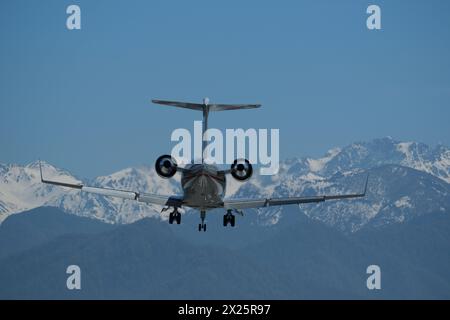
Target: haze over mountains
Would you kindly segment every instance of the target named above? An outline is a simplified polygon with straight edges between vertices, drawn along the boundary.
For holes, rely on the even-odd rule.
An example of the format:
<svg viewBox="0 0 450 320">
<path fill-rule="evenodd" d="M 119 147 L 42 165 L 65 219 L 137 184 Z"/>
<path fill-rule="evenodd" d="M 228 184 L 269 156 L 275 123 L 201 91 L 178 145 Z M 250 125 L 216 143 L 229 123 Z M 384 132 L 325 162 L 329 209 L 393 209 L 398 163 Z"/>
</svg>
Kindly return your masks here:
<svg viewBox="0 0 450 320">
<path fill-rule="evenodd" d="M 304 158 L 287 159 L 281 163 L 279 175 L 273 176 L 255 176 L 247 182 L 240 183 L 228 178 L 227 196 L 252 198 L 356 192 L 362 190 L 365 174 L 370 173 L 370 179 L 367 197 L 363 199 L 300 205 L 299 210 L 311 218 L 316 219 L 345 232 L 354 232 L 369 224 L 377 226 L 403 221 L 433 212 L 448 212 L 450 205 L 450 148 L 441 145 L 431 147 L 421 143 L 411 142 L 398 142 L 388 137 L 367 142 L 357 142 L 342 148 L 331 149 L 324 157 L 318 159 Z M 82 216 L 90 217 L 113 223 L 130 223 L 145 217 L 160 217 L 160 207 L 126 200 L 104 197 L 47 185 L 40 183 L 38 162 L 24 166 L 7 164 L 0 164 L 0 222 L 11 214 L 42 206 L 55 206 L 67 212 Z M 96 186 L 116 188 L 161 194 L 180 194 L 179 178 L 165 179 L 158 177 L 152 166 L 136 168 L 128 168 L 112 174 L 84 182 Z M 247 210 L 246 219 L 256 225 L 274 225 L 284 219 L 290 219 L 286 207 L 276 207 L 268 209 Z M 47 178 L 73 182 L 79 180 L 68 172 L 43 162 L 44 174 Z"/>
<path fill-rule="evenodd" d="M 247 242 L 250 225 L 242 224 L 223 235 L 223 242 L 215 241 L 216 232 L 201 232 L 184 233 L 175 225 L 170 225 L 157 219 L 145 218 L 134 223 L 123 225 L 106 224 L 96 220 L 66 214 L 56 208 L 43 207 L 9 217 L 0 227 L 0 252 L 9 251 L 0 256 L 0 299 L 250 299 L 450 299 L 450 218 L 448 214 L 437 213 L 415 218 L 403 224 L 392 224 L 379 228 L 345 234 L 303 215 L 297 215 L 295 219 L 275 232 L 265 232 L 271 230 L 260 226 L 258 242 Z M 368 290 L 366 268 L 373 263 L 381 267 L 381 290 Z M 66 268 L 74 264 L 81 268 L 81 290 L 68 290 Z"/>
</svg>

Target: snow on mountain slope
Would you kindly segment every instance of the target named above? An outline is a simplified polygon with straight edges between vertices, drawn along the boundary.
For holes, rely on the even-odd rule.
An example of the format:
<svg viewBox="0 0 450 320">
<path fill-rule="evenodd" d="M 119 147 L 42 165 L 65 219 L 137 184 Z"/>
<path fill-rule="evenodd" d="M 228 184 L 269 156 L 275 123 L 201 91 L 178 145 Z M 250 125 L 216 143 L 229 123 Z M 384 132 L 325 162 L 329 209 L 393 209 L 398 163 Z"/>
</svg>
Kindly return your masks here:
<svg viewBox="0 0 450 320">
<path fill-rule="evenodd" d="M 309 165 L 309 168 L 311 172 L 318 172 L 322 170 L 329 161 L 330 161 L 337 155 L 341 152 L 341 148 L 337 148 L 329 150 L 325 157 L 318 159 L 312 159 L 308 158 L 307 161 Z"/>
<path fill-rule="evenodd" d="M 449 183 L 450 183 L 450 148 L 442 145 L 439 145 L 434 148 L 422 143 L 412 142 L 398 142 L 389 137 L 377 139 L 367 142 L 358 142 L 345 147 L 332 157 L 318 173 L 327 176 L 337 173 L 357 168 L 368 169 L 387 164 L 394 164 L 401 165 L 431 174 Z"/>
<path fill-rule="evenodd" d="M 355 192 L 362 189 L 362 184 L 366 172 L 370 173 L 370 178 L 366 197 L 348 201 L 336 201 L 308 206 L 304 205 L 300 206 L 301 211 L 313 218 L 324 222 L 346 232 L 354 232 L 369 224 L 376 227 L 392 223 L 407 221 L 419 216 L 440 212 L 450 212 L 450 184 L 428 174 L 417 170 L 397 165 L 384 165 L 362 172 L 353 174 L 349 176 L 335 175 L 330 180 L 330 186 L 322 189 L 323 194 Z"/>
<path fill-rule="evenodd" d="M 397 143 L 397 150 L 404 155 L 404 158 L 401 162 L 402 165 L 426 172 L 436 176 L 450 184 L 450 149 L 444 146 L 439 146 L 432 150 L 428 145 L 413 142 Z"/>
<path fill-rule="evenodd" d="M 38 163 L 34 162 L 26 166 L 22 166 L 13 164 L 9 165 L 0 164 L 0 222 L 4 220 L 8 215 L 44 205 L 60 198 L 65 195 L 67 191 L 62 188 L 55 188 L 41 183 Z M 65 182 L 69 182 L 73 183 L 78 181 L 74 177 L 67 172 L 56 168 L 47 163 L 42 162 L 43 172 L 50 179 L 57 179 Z M 68 191 L 73 193 L 73 190 Z"/>
</svg>

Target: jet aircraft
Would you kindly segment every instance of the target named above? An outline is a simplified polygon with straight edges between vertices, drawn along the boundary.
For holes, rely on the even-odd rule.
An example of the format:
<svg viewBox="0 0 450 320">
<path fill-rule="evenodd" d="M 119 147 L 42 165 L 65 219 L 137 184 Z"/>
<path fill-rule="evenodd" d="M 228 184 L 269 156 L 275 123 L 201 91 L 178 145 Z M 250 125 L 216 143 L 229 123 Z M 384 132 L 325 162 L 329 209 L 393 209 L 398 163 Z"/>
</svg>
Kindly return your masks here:
<svg viewBox="0 0 450 320">
<path fill-rule="evenodd" d="M 366 178 L 363 192 L 351 194 L 306 196 L 274 198 L 230 199 L 224 198 L 226 185 L 226 178 L 229 174 L 238 181 L 245 181 L 251 178 L 253 171 L 252 164 L 246 159 L 236 159 L 229 169 L 223 170 L 214 165 L 205 163 L 203 156 L 200 164 L 193 163 L 181 168 L 171 155 L 162 155 L 156 160 L 155 169 L 158 175 L 164 178 L 172 178 L 178 171 L 181 175 L 181 184 L 183 191 L 183 195 L 163 195 L 151 194 L 140 191 L 122 190 L 94 187 L 81 184 L 73 184 L 59 181 L 47 180 L 42 176 L 42 168 L 40 168 L 41 182 L 49 184 L 72 188 L 91 193 L 133 200 L 140 202 L 165 206 L 161 213 L 171 208 L 168 220 L 170 224 L 176 223 L 180 225 L 181 219 L 180 207 L 188 207 L 196 209 L 200 212 L 201 221 L 198 226 L 198 231 L 206 231 L 205 217 L 207 212 L 213 209 L 223 208 L 225 212 L 223 219 L 223 226 L 235 226 L 235 213 L 243 215 L 243 209 L 321 202 L 329 200 L 347 199 L 365 197 L 369 177 Z M 152 100 L 153 103 L 163 105 L 189 109 L 202 112 L 203 117 L 202 130 L 204 134 L 208 127 L 208 117 L 210 112 L 259 108 L 261 104 L 210 104 L 209 99 L 205 98 L 202 103 L 195 103 L 159 100 Z M 206 146 L 206 142 L 202 141 L 202 152 Z"/>
</svg>

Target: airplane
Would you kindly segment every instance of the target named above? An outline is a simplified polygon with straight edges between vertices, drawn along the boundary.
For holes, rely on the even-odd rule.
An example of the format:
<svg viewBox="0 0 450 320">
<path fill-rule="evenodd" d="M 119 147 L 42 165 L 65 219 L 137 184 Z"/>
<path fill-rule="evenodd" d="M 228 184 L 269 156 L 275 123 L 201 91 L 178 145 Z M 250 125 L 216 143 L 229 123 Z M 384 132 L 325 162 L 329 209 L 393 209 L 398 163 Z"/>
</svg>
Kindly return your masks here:
<svg viewBox="0 0 450 320">
<path fill-rule="evenodd" d="M 354 194 L 305 196 L 277 198 L 231 199 L 225 199 L 226 177 L 229 173 L 237 181 L 245 181 L 251 178 L 253 171 L 251 163 L 246 159 L 236 159 L 228 170 L 220 170 L 217 166 L 205 163 L 203 156 L 200 163 L 187 164 L 184 168 L 178 166 L 176 160 L 170 155 L 162 155 L 156 159 L 155 168 L 158 175 L 164 178 L 172 178 L 177 172 L 181 172 L 181 184 L 183 191 L 183 195 L 161 195 L 145 193 L 138 191 L 121 190 L 88 186 L 44 179 L 41 166 L 40 168 L 41 182 L 48 184 L 77 189 L 85 192 L 133 200 L 140 202 L 164 206 L 161 213 L 171 208 L 172 210 L 169 215 L 169 224 L 180 224 L 181 218 L 180 208 L 187 207 L 199 210 L 201 222 L 198 226 L 198 231 L 206 231 L 206 225 L 205 220 L 207 212 L 213 209 L 221 208 L 226 211 L 223 220 L 224 227 L 229 225 L 235 227 L 235 213 L 243 215 L 242 209 L 310 203 L 316 203 L 331 200 L 358 198 L 366 196 L 368 177 L 366 178 L 363 192 Z M 261 104 L 210 104 L 208 98 L 204 98 L 202 103 L 195 103 L 159 100 L 152 100 L 153 103 L 167 106 L 171 106 L 199 111 L 203 113 L 203 135 L 208 127 L 208 117 L 210 112 L 259 108 Z M 202 141 L 202 151 L 206 146 L 206 142 Z"/>
</svg>

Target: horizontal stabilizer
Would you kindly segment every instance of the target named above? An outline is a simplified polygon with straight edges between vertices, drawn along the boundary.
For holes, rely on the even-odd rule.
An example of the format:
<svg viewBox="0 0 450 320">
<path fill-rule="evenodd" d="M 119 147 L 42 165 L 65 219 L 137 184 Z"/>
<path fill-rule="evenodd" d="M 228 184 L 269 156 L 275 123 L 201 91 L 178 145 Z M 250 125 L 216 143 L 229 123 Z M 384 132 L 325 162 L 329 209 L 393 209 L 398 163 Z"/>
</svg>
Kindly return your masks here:
<svg viewBox="0 0 450 320">
<path fill-rule="evenodd" d="M 262 105 L 258 104 L 212 104 L 209 106 L 209 110 L 212 111 L 223 111 L 230 110 L 245 109 L 249 109 L 258 108 Z"/>
<path fill-rule="evenodd" d="M 157 100 L 152 100 L 153 103 L 158 104 L 172 106 L 189 109 L 203 111 L 203 109 L 204 105 L 202 104 L 195 103 L 179 102 L 175 101 Z"/>
<path fill-rule="evenodd" d="M 156 104 L 166 105 L 171 106 L 194 110 L 201 111 L 203 115 L 202 130 L 202 137 L 205 137 L 208 127 L 208 116 L 211 111 L 223 111 L 230 110 L 249 109 L 258 108 L 262 105 L 258 104 L 210 104 L 208 98 L 204 98 L 202 104 L 198 103 L 183 102 L 163 100 L 157 100 L 153 99 L 152 102 Z M 202 163 L 203 161 L 203 153 L 206 147 L 206 140 L 202 138 Z"/>
<path fill-rule="evenodd" d="M 208 104 L 207 102 L 202 104 L 198 103 L 180 102 L 176 101 L 158 100 L 152 100 L 153 103 L 158 104 L 172 106 L 189 109 L 193 110 L 204 111 L 206 108 L 209 111 L 224 111 L 228 110 L 249 109 L 258 108 L 262 105 L 258 104 Z"/>
</svg>

